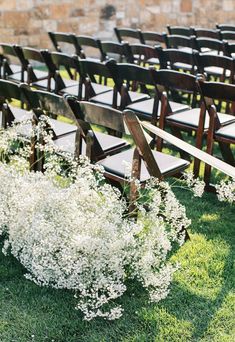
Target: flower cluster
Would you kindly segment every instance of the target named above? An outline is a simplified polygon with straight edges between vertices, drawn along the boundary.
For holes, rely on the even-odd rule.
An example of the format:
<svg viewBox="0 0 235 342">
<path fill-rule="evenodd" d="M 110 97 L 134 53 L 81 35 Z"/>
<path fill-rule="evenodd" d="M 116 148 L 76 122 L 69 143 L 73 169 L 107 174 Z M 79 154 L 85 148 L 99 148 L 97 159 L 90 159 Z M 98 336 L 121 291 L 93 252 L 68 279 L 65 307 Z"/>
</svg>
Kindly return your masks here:
<svg viewBox="0 0 235 342">
<path fill-rule="evenodd" d="M 216 185 L 216 190 L 218 199 L 221 201 L 225 201 L 231 203 L 235 203 L 235 179 L 226 181 L 224 180 L 219 183 L 221 184 Z"/>
<path fill-rule="evenodd" d="M 39 285 L 74 291 L 77 302 L 76 308 L 82 311 L 87 321 L 97 316 L 109 319 L 118 319 L 122 314 L 123 308 L 115 303 L 115 299 L 123 295 L 126 290 L 127 279 L 137 279 L 149 293 L 151 301 L 156 302 L 167 296 L 174 271 L 178 267 L 169 261 L 169 256 L 175 244 L 181 245 L 184 240 L 184 231 L 190 223 L 186 216 L 184 207 L 180 205 L 167 183 L 151 179 L 143 191 L 138 183 L 137 186 L 139 196 L 136 201 L 136 215 L 128 215 L 128 204 L 119 191 L 104 181 L 101 168 L 90 164 L 84 157 L 75 163 L 69 156 L 56 155 L 49 136 L 47 142 L 41 147 L 47 154 L 44 173 L 38 172 L 29 172 L 28 167 L 15 167 L 15 150 L 10 159 L 12 140 L 7 138 L 0 148 L 11 162 L 7 163 L 0 163 L 0 197 L 0 233 L 5 241 L 3 249 L 4 253 L 12 253 L 28 271 L 26 277 Z M 24 160 L 27 150 L 30 155 L 30 149 L 21 146 L 17 158 Z M 18 135 L 12 134 L 15 140 L 19 139 Z M 68 170 L 64 165 L 69 165 Z"/>
<path fill-rule="evenodd" d="M 193 172 L 185 172 L 184 175 L 183 175 L 187 185 L 192 191 L 195 197 L 202 197 L 203 193 L 204 193 L 205 183 L 198 178 L 195 178 L 193 174 Z"/>
</svg>

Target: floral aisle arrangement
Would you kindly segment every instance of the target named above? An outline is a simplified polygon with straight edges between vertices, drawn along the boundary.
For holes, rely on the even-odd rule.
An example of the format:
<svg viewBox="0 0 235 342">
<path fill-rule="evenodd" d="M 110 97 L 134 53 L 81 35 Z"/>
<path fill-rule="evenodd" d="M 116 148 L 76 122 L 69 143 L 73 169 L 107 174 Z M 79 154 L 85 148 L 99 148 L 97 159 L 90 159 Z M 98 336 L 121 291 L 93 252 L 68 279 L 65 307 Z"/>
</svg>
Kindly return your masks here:
<svg viewBox="0 0 235 342">
<path fill-rule="evenodd" d="M 21 139 L 19 134 L 22 130 L 22 125 L 16 125 L 0 133 L 0 148 L 2 159 L 0 166 L 0 234 L 4 240 L 3 252 L 11 254 L 18 259 L 27 270 L 26 277 L 38 284 L 60 289 L 68 289 L 74 292 L 77 302 L 77 308 L 83 312 L 85 319 L 89 320 L 97 316 L 109 319 L 118 319 L 122 314 L 123 308 L 114 301 L 125 293 L 128 279 L 139 282 L 149 292 L 150 300 L 156 302 L 167 296 L 172 276 L 178 265 L 172 265 L 168 259 L 174 245 L 181 245 L 184 240 L 184 230 L 190 223 L 185 214 L 185 209 L 176 199 L 168 184 L 151 179 L 144 191 L 140 195 L 136 202 L 137 214 L 134 218 L 128 214 L 128 203 L 118 190 L 105 182 L 100 168 L 90 164 L 84 157 L 75 163 L 70 156 L 58 154 L 48 132 L 44 133 L 45 144 L 41 147 L 47 156 L 45 164 L 45 172 L 29 172 L 28 167 L 28 160 L 30 153 L 30 146 Z M 42 121 L 41 128 L 46 125 Z"/>
</svg>

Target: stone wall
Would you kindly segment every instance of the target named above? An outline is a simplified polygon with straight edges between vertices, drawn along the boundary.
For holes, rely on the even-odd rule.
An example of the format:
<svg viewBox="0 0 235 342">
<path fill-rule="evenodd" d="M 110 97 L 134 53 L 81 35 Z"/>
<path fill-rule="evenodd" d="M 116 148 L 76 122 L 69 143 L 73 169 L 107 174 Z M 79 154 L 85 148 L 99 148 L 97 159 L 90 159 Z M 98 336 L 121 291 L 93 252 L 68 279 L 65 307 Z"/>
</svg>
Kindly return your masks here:
<svg viewBox="0 0 235 342">
<path fill-rule="evenodd" d="M 160 31 L 164 31 L 166 24 L 179 25 L 191 25 L 205 27 L 214 27 L 217 22 L 235 24 L 235 0 L 117 0 L 79 0 L 75 1 L 67 0 L 0 0 L 0 27 L 1 41 L 44 48 L 52 46 L 47 35 L 48 30 L 56 31 L 73 32 L 77 34 L 85 34 L 94 35 L 104 39 L 109 39 L 113 37 L 113 27 L 117 26 L 138 27 L 151 30 Z"/>
</svg>

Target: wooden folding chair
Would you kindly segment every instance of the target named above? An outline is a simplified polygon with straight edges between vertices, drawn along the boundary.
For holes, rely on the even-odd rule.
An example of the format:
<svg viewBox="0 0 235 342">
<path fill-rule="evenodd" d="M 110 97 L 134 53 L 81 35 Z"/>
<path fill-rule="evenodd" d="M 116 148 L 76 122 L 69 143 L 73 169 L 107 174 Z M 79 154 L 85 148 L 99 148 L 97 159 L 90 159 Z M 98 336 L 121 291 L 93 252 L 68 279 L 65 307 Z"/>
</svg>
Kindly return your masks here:
<svg viewBox="0 0 235 342">
<path fill-rule="evenodd" d="M 235 111 L 234 107 L 235 99 L 235 85 L 217 82 L 208 82 L 200 79 L 198 80 L 201 93 L 203 97 L 205 105 L 210 117 L 209 128 L 207 136 L 207 153 L 213 154 L 213 150 L 214 142 L 218 142 L 223 157 L 226 162 L 234 166 L 235 166 L 235 159 L 232 151 L 230 145 L 235 145 Z M 215 103 L 216 100 L 225 102 L 230 104 L 230 112 L 234 115 L 222 114 L 227 117 L 231 119 L 225 121 L 221 120 L 221 115 L 217 111 Z M 210 188 L 210 179 L 211 169 L 210 165 L 206 165 L 205 170 L 204 178 L 208 188 Z"/>
<path fill-rule="evenodd" d="M 14 121 L 17 122 L 21 122 L 31 120 L 33 115 L 29 110 L 30 108 L 23 93 L 19 87 L 19 85 L 14 82 L 8 80 L 4 80 L 0 79 L 0 103 L 1 127 L 6 128 L 11 125 Z M 14 103 L 13 100 L 18 101 Z M 22 108 L 26 106 L 28 108 Z M 26 130 L 25 133 L 26 135 Z"/>
<path fill-rule="evenodd" d="M 209 54 L 199 54 L 195 53 L 194 56 L 195 60 L 197 64 L 198 70 L 199 73 L 207 75 L 208 80 L 212 79 L 212 77 L 221 82 L 223 82 L 227 81 L 230 83 L 234 83 L 234 79 L 235 65 L 233 58 L 225 56 Z"/>
<path fill-rule="evenodd" d="M 105 55 L 105 60 L 114 59 L 118 62 L 124 62 L 133 63 L 134 61 L 134 57 L 133 57 L 128 43 L 126 42 L 118 43 L 120 42 L 106 41 L 101 41 L 102 50 Z"/>
<path fill-rule="evenodd" d="M 221 31 L 235 31 L 235 25 L 223 24 L 216 24 L 216 28 L 220 30 Z"/>
<path fill-rule="evenodd" d="M 142 31 L 142 30 L 140 31 L 141 39 L 142 43 L 147 45 L 154 46 L 159 46 L 163 48 L 165 48 L 165 41 L 164 37 L 166 34 L 165 32 L 159 33 L 160 32 L 148 31 Z"/>
<path fill-rule="evenodd" d="M 159 66 L 160 65 L 160 61 L 161 47 L 157 46 L 155 46 L 155 47 L 143 44 L 129 44 L 130 48 L 133 59 L 135 59 L 137 64 L 144 66 L 149 65 Z"/>
<path fill-rule="evenodd" d="M 151 175 L 161 179 L 166 176 L 177 174 L 189 165 L 188 161 L 168 155 L 156 151 L 152 151 L 149 146 L 148 140 L 141 129 L 137 134 L 138 138 L 137 139 L 140 146 L 141 154 L 146 163 L 148 163 L 148 167 L 143 163 L 139 178 L 141 182 L 145 182 Z M 100 160 L 97 162 L 105 168 L 105 176 L 111 180 L 118 183 L 123 184 L 127 181 L 127 177 L 125 173 L 126 163 L 132 164 L 133 157 L 135 154 L 135 148 L 128 149 L 112 155 L 105 154 L 102 150 L 102 146 L 97 146 L 94 134 L 90 131 L 89 135 L 82 135 L 90 145 L 87 151 L 87 154 L 92 161 Z M 88 102 L 80 102 L 84 123 L 93 123 L 98 124 L 110 129 L 118 131 L 121 133 L 132 134 L 135 129 L 131 123 L 135 119 L 135 124 L 141 126 L 140 122 L 132 111 L 124 112 L 124 116 L 131 117 L 131 120 L 126 119 L 124 124 L 122 112 L 108 107 Z M 99 160 L 103 153 L 104 159 Z M 150 142 L 152 140 L 150 136 L 149 138 Z"/>
<path fill-rule="evenodd" d="M 25 76 L 27 69 L 27 65 L 25 64 L 25 60 L 22 51 L 21 47 L 19 45 L 2 43 L 0 44 L 2 51 L 1 61 L 2 65 L 2 78 L 11 80 L 15 82 L 24 82 Z"/>
<path fill-rule="evenodd" d="M 220 40 L 221 38 L 220 34 L 220 30 L 216 29 L 197 28 L 196 28 L 192 27 L 191 29 L 192 31 L 192 35 L 196 36 L 196 38 L 202 38 L 202 37 L 215 39 Z"/>
<path fill-rule="evenodd" d="M 75 36 L 77 43 L 81 48 L 80 58 L 84 58 L 99 62 L 100 61 L 104 61 L 105 59 L 105 55 L 102 50 L 101 40 L 90 36 L 86 36 L 80 35 L 79 36 Z"/>
<path fill-rule="evenodd" d="M 75 53 L 76 54 L 79 56 L 80 56 L 82 48 L 81 47 L 78 43 L 75 37 L 75 34 L 62 32 L 55 32 L 49 31 L 48 34 L 56 51 L 68 53 L 68 50 L 71 50 L 71 54 Z"/>
<path fill-rule="evenodd" d="M 181 26 L 177 26 L 167 25 L 167 28 L 169 35 L 178 35 L 182 36 L 189 37 L 193 35 L 192 32 L 192 28 L 190 27 Z"/>
<path fill-rule="evenodd" d="M 195 41 L 196 37 L 194 36 L 186 36 L 174 34 L 170 34 L 172 35 L 168 35 L 164 36 L 165 38 L 166 47 L 169 48 L 178 49 L 189 52 L 193 53 L 193 50 L 197 48 Z"/>
<path fill-rule="evenodd" d="M 197 70 L 197 68 L 194 56 L 192 52 L 186 51 L 185 51 L 178 49 L 168 48 L 170 49 L 162 49 L 160 56 L 161 65 L 161 69 L 165 69 L 169 68 L 175 70 L 187 72 L 190 72 L 191 74 L 195 74 Z"/>
</svg>

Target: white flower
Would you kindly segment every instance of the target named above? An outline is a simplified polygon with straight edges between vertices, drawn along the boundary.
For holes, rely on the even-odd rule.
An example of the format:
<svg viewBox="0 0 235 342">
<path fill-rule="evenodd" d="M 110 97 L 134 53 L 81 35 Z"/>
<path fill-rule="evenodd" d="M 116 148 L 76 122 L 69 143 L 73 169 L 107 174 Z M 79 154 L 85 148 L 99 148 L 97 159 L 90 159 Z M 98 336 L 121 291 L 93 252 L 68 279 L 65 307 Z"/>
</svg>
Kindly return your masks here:
<svg viewBox="0 0 235 342">
<path fill-rule="evenodd" d="M 230 203 L 234 203 L 235 201 L 235 179 L 231 180 L 225 181 L 224 180 L 219 183 L 221 184 L 216 185 L 216 190 L 218 199 L 221 201 L 225 201 Z"/>
</svg>

